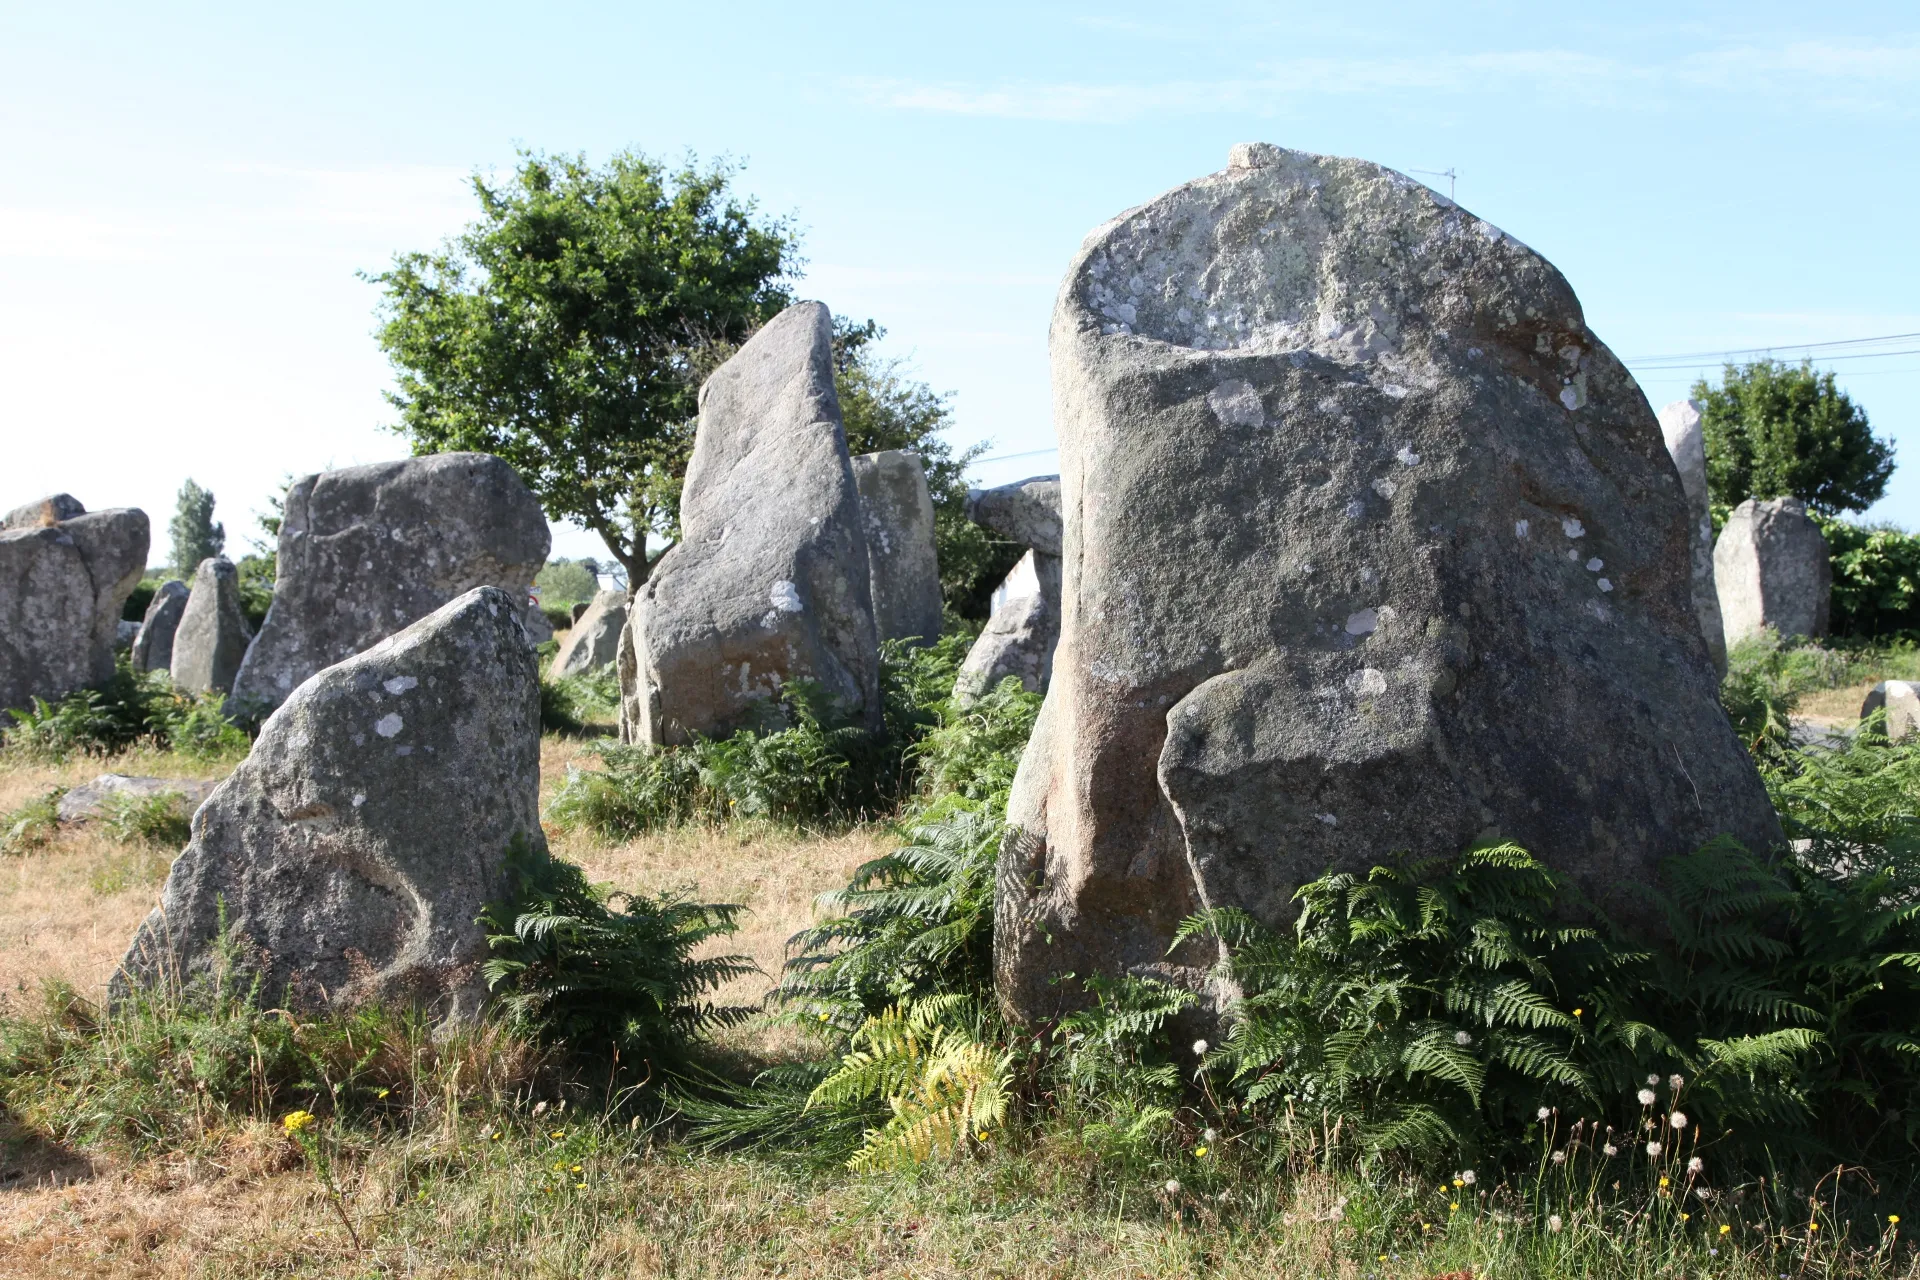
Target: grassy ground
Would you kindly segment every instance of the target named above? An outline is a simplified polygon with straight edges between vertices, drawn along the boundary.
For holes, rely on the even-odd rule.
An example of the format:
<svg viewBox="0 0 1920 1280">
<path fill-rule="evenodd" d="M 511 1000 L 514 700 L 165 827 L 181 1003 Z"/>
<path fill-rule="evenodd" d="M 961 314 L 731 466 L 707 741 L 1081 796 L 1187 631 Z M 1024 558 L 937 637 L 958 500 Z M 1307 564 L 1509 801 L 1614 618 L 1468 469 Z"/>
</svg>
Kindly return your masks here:
<svg viewBox="0 0 1920 1280">
<path fill-rule="evenodd" d="M 1862 649 L 1851 652 L 1809 683 L 1813 685 L 1801 694 L 1794 713 L 1796 718 L 1831 728 L 1850 728 L 1858 719 L 1863 701 L 1876 683 L 1890 679 L 1920 681 L 1920 650 L 1912 647 Z"/>
<path fill-rule="evenodd" d="M 426 1276 L 1307 1276 L 1343 1280 L 1474 1276 L 1920 1277 L 1920 1263 L 1892 1224 L 1841 1231 L 1841 1200 L 1859 1190 L 1849 1175 L 1782 1198 L 1757 1187 L 1652 1192 L 1643 1204 L 1605 1197 L 1606 1168 L 1552 1170 L 1565 1183 L 1541 1204 L 1500 1186 L 1417 1186 L 1398 1176 L 1332 1178 L 1307 1164 L 1280 1174 L 1237 1163 L 1230 1146 L 1120 1173 L 1098 1162 L 1071 1123 L 1021 1135 L 957 1162 L 907 1174 L 854 1175 L 778 1159 L 697 1155 L 667 1133 L 607 1124 L 588 1106 L 536 1108 L 506 1089 L 485 1097 L 458 1065 L 411 1104 L 404 1128 L 316 1131 L 338 1177 L 334 1199 L 299 1148 L 271 1120 L 216 1122 L 187 1145 L 147 1157 L 63 1148 L 0 1115 L 0 1276 Z M 159 886 L 170 851 L 117 843 L 100 830 L 78 829 L 28 853 L 0 858 L 0 994 L 22 1012 L 49 978 L 96 997 Z M 776 973 L 786 937 L 809 920 L 811 899 L 890 846 L 882 827 L 811 838 L 762 827 L 689 828 L 616 845 L 556 833 L 553 847 L 600 879 L 634 889 L 690 888 L 704 900 L 745 902 L 752 912 L 729 945 Z M 0 811 L 103 771 L 212 777 L 174 757 L 145 755 L 51 767 L 0 763 Z M 549 791 L 584 748 L 575 739 L 545 741 L 542 780 Z M 772 1032 L 745 1028 L 734 1047 L 776 1052 L 788 1046 Z M 766 979 L 743 979 L 722 998 L 751 1002 Z"/>
</svg>

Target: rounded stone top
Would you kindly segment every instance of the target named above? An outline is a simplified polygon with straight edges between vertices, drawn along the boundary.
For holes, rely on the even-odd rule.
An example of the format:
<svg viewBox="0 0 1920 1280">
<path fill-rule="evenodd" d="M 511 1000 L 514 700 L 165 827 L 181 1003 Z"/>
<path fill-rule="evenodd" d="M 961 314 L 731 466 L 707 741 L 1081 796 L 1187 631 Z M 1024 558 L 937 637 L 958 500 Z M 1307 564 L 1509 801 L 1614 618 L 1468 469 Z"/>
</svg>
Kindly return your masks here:
<svg viewBox="0 0 1920 1280">
<path fill-rule="evenodd" d="M 1281 163 L 1286 150 L 1270 143 L 1253 142 L 1237 144 L 1230 149 L 1228 168 L 1233 169 L 1249 169 L 1269 166 Z"/>
</svg>

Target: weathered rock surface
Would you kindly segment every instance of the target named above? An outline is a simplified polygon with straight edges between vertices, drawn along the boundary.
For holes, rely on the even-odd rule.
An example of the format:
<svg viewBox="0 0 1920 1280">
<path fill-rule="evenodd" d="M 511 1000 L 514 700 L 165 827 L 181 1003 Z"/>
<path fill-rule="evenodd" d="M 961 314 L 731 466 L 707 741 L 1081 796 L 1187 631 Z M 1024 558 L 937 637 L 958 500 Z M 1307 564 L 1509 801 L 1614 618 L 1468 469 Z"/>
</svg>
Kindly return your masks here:
<svg viewBox="0 0 1920 1280">
<path fill-rule="evenodd" d="M 1891 740 L 1898 741 L 1907 737 L 1920 727 L 1920 688 L 1909 682 L 1889 679 L 1876 684 L 1863 701 L 1859 716 L 1862 721 L 1877 712 L 1885 710 L 1885 734 Z"/>
<path fill-rule="evenodd" d="M 966 706 L 1010 676 L 1015 676 L 1028 691 L 1044 692 L 1050 680 L 1060 629 L 1061 558 L 1030 549 L 995 591 L 993 609 L 988 622 L 968 652 L 955 683 L 954 698 Z"/>
<path fill-rule="evenodd" d="M 123 618 L 116 624 L 115 648 L 116 652 L 130 652 L 133 642 L 137 637 L 140 624 Z"/>
<path fill-rule="evenodd" d="M 449 453 L 342 469 L 301 478 L 288 491 L 281 530 L 274 600 L 232 690 L 240 701 L 274 706 L 311 675 L 373 645 L 478 585 L 498 585 L 525 611 L 532 578 L 545 563 L 551 538 L 540 505 L 508 463 L 491 454 Z M 538 633 L 545 620 L 527 617 L 528 628 Z"/>
<path fill-rule="evenodd" d="M 702 385 L 696 437 L 681 500 L 682 540 L 665 554 L 636 598 L 629 627 L 634 660 L 632 684 L 623 677 L 623 741 L 677 744 L 693 734 L 722 736 L 765 719 L 784 683 L 806 677 L 871 729 L 879 727 L 878 657 L 861 514 L 833 381 L 830 312 L 819 302 L 792 305 L 759 331 Z"/>
<path fill-rule="evenodd" d="M 371 999 L 417 1002 L 452 1020 L 471 1019 L 484 1003 L 485 939 L 475 917 L 504 891 L 503 857 L 516 842 L 535 854 L 546 849 L 538 816 L 539 698 L 536 662 L 517 595 L 484 586 L 470 591 L 368 650 L 307 679 L 265 723 L 251 754 L 194 814 L 191 843 L 174 863 L 158 907 L 140 928 L 113 986 L 123 996 L 131 984 L 205 976 L 212 968 L 221 909 L 251 966 L 264 975 L 264 998 L 296 1008 L 343 1007 Z"/>
<path fill-rule="evenodd" d="M 34 696 L 53 700 L 72 690 L 105 682 L 112 676 L 121 611 L 143 574 L 149 542 L 148 518 L 137 508 L 86 513 L 69 495 L 60 495 L 11 511 L 0 534 L 0 709 L 28 706 Z"/>
<path fill-rule="evenodd" d="M 203 560 L 196 571 L 193 585 L 173 638 L 169 675 L 175 687 L 189 692 L 230 691 L 253 636 L 242 602 L 237 567 L 223 556 Z"/>
<path fill-rule="evenodd" d="M 995 938 L 998 990 L 1016 1017 L 1042 1018 L 1078 997 L 1060 974 L 1158 973 L 1199 986 L 1214 955 L 1197 947 L 1167 955 L 1174 927 L 1196 907 L 1240 907 L 1278 926 L 1298 884 L 1333 867 L 1359 871 L 1397 852 L 1450 856 L 1491 835 L 1517 840 L 1606 906 L 1634 912 L 1658 862 L 1726 831 L 1758 848 L 1781 839 L 1761 782 L 1717 703 L 1717 678 L 1689 597 L 1687 504 L 1652 411 L 1625 368 L 1587 328 L 1572 289 L 1539 255 L 1415 181 L 1372 164 L 1257 146 L 1236 149 L 1230 169 L 1175 189 L 1095 230 L 1070 268 L 1054 314 L 1051 349 L 1064 519 L 1063 629 L 1047 699 L 1015 784 L 999 873 Z"/>
<path fill-rule="evenodd" d="M 583 674 L 613 664 L 616 659 L 620 633 L 626 626 L 629 614 L 627 593 L 623 588 L 598 592 L 593 601 L 586 604 L 554 656 L 551 671 L 555 677 Z"/>
<path fill-rule="evenodd" d="M 126 775 L 109 773 L 67 791 L 56 805 L 59 822 L 72 824 L 84 822 L 105 814 L 109 801 L 122 796 L 143 800 L 158 795 L 175 795 L 185 813 L 190 814 L 202 804 L 219 783 L 215 781 Z"/>
<path fill-rule="evenodd" d="M 84 514 L 85 507 L 70 494 L 61 493 L 46 497 L 13 509 L 0 519 L 0 529 L 18 529 L 48 527 Z"/>
<path fill-rule="evenodd" d="M 974 489 L 968 493 L 967 514 L 971 519 L 1010 540 L 1027 545 L 1031 550 L 995 590 L 990 620 L 969 651 L 955 683 L 954 698 L 965 706 L 1009 675 L 1018 676 L 1029 691 L 1044 692 L 1050 679 L 1060 629 L 1062 529 L 1059 476 L 1040 476 L 989 489 Z"/>
<path fill-rule="evenodd" d="M 1727 662 L 1724 627 L 1714 576 L 1714 542 L 1701 417 L 1697 404 L 1688 398 L 1665 405 L 1658 417 L 1667 449 L 1677 469 L 1688 507 L 1691 595 L 1701 630 L 1717 669 L 1724 674 Z"/>
<path fill-rule="evenodd" d="M 1748 499 L 1733 509 L 1714 547 L 1715 579 L 1727 648 L 1771 626 L 1783 637 L 1820 637 L 1828 631 L 1831 590 L 1831 565 L 1828 544 L 1800 501 L 1792 498 Z"/>
<path fill-rule="evenodd" d="M 870 573 L 870 592 L 876 631 L 880 640 L 911 640 L 930 645 L 942 631 L 942 598 L 934 529 L 935 513 L 920 457 L 896 450 L 853 456 L 850 463 L 859 498 Z"/>
<path fill-rule="evenodd" d="M 165 582 L 158 588 L 149 604 L 132 645 L 131 659 L 134 669 L 139 671 L 170 670 L 174 638 L 190 594 L 189 587 L 182 581 L 176 579 Z"/>
</svg>

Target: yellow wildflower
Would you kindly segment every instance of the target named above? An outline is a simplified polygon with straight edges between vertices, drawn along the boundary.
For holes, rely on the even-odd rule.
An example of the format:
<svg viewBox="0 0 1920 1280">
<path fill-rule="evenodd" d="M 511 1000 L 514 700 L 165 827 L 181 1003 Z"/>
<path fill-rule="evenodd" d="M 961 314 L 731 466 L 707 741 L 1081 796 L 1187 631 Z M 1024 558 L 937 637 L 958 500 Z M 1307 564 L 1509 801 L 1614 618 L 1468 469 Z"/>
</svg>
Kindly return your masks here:
<svg viewBox="0 0 1920 1280">
<path fill-rule="evenodd" d="M 1460 1207 L 1458 1202 L 1454 1202 L 1450 1204 L 1450 1212 L 1457 1212 Z"/>
<path fill-rule="evenodd" d="M 303 1132 L 315 1124 L 318 1118 L 306 1110 L 297 1110 L 286 1115 L 283 1119 L 283 1126 L 287 1134 L 296 1135 Z"/>
<path fill-rule="evenodd" d="M 1722 1224 L 1719 1228 L 1719 1234 L 1724 1235 L 1730 1233 L 1731 1229 L 1730 1225 L 1726 1224 Z"/>
<path fill-rule="evenodd" d="M 1817 1232 L 1819 1229 L 1819 1224 L 1816 1222 L 1810 1222 L 1808 1228 L 1809 1232 Z"/>
<path fill-rule="evenodd" d="M 1582 1016 L 1584 1012 L 1583 1008 L 1577 1008 L 1572 1011 L 1572 1015 L 1576 1018 Z"/>
<path fill-rule="evenodd" d="M 1895 1214 L 1890 1214 L 1887 1219 L 1889 1224 L 1897 1226 L 1900 1221 L 1899 1215 Z"/>
<path fill-rule="evenodd" d="M 1195 1148 L 1194 1154 L 1196 1158 L 1204 1158 L 1209 1148 L 1203 1144 Z"/>
<path fill-rule="evenodd" d="M 1659 1180 L 1659 1186 L 1666 1189 L 1670 1184 L 1670 1179 L 1663 1175 Z"/>
<path fill-rule="evenodd" d="M 550 1132 L 550 1138 L 558 1140 L 565 1136 L 564 1131 L 555 1130 Z"/>
</svg>

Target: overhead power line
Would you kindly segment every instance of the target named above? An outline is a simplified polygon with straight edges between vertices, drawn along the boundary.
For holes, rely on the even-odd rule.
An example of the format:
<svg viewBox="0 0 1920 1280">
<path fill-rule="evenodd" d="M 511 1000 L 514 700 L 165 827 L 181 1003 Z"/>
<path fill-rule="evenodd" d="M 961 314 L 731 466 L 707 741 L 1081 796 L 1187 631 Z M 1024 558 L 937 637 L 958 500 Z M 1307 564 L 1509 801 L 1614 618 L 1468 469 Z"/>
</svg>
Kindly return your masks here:
<svg viewBox="0 0 1920 1280">
<path fill-rule="evenodd" d="M 1823 363 L 1844 360 L 1872 359 L 1913 354 L 1920 349 L 1912 344 L 1920 340 L 1920 333 L 1910 332 L 1870 337 L 1814 343 L 1789 343 L 1742 349 L 1661 354 L 1624 358 L 1623 363 L 1636 368 L 1686 368 L 1772 357 L 1785 354 L 1802 355 Z"/>
</svg>

